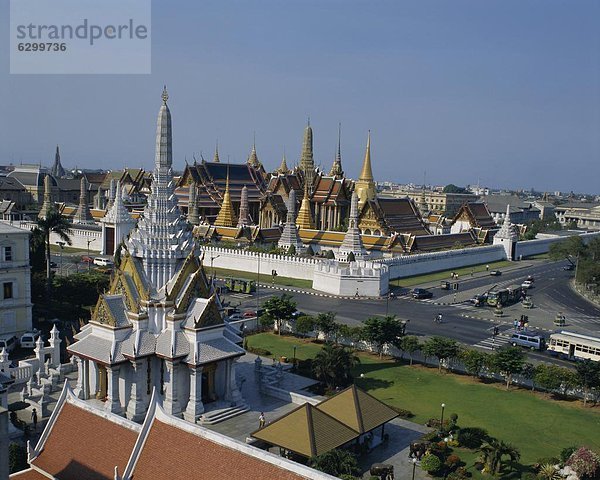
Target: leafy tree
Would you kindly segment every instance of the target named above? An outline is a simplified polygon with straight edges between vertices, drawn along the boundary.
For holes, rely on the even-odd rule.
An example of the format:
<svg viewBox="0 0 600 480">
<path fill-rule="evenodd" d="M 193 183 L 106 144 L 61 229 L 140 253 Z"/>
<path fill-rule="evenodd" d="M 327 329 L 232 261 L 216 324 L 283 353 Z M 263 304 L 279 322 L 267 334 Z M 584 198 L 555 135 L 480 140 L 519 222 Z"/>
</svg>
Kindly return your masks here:
<svg viewBox="0 0 600 480">
<path fill-rule="evenodd" d="M 479 448 L 479 450 L 481 457 L 487 471 L 493 475 L 500 473 L 503 457 L 508 456 L 513 463 L 520 459 L 520 453 L 514 446 L 499 440 L 491 438 Z"/>
<path fill-rule="evenodd" d="M 566 396 L 569 390 L 575 388 L 579 383 L 579 378 L 577 372 L 567 368 L 562 368 L 561 375 L 561 395 Z"/>
<path fill-rule="evenodd" d="M 347 257 L 347 262 L 355 262 L 356 258 L 355 259 L 355 254 L 352 252 L 350 252 Z"/>
<path fill-rule="evenodd" d="M 534 380 L 537 385 L 551 392 L 556 391 L 561 387 L 563 376 L 562 368 L 552 364 L 538 364 L 535 369 Z"/>
<path fill-rule="evenodd" d="M 325 253 L 325 258 L 328 259 L 332 260 L 335 259 L 335 255 L 333 251 L 334 250 L 327 250 Z"/>
<path fill-rule="evenodd" d="M 265 312 L 261 318 L 261 323 L 264 325 L 271 325 L 275 324 L 279 335 L 281 332 L 281 321 L 290 319 L 292 315 L 296 310 L 297 303 L 293 301 L 292 296 L 287 294 L 283 294 L 280 296 L 275 296 L 270 298 L 262 304 Z"/>
<path fill-rule="evenodd" d="M 523 366 L 520 375 L 524 378 L 531 381 L 532 385 L 532 391 L 534 391 L 536 386 L 535 377 L 536 370 L 536 366 L 531 363 L 527 362 L 523 364 Z"/>
<path fill-rule="evenodd" d="M 308 315 L 302 315 L 297 318 L 296 323 L 296 332 L 304 336 L 305 336 L 309 333 L 314 330 L 315 326 L 315 317 Z"/>
<path fill-rule="evenodd" d="M 10 443 L 8 448 L 9 462 L 9 472 L 14 473 L 28 468 L 27 457 L 27 453 L 26 448 L 16 443 Z"/>
<path fill-rule="evenodd" d="M 558 260 L 567 259 L 573 263 L 574 263 L 572 259 L 576 258 L 584 253 L 586 248 L 580 236 L 571 236 L 563 241 L 551 244 L 549 250 L 549 257 L 553 260 Z"/>
<path fill-rule="evenodd" d="M 50 293 L 51 285 L 51 269 L 50 265 L 51 261 L 50 246 L 50 237 L 53 232 L 63 241 L 69 245 L 73 244 L 70 237 L 71 231 L 71 225 L 66 218 L 54 209 L 50 209 L 45 218 L 39 219 L 37 221 L 37 227 L 41 232 L 41 234 L 45 240 L 46 250 L 46 267 L 47 289 Z"/>
<path fill-rule="evenodd" d="M 591 390 L 592 389 L 600 387 L 600 363 L 587 359 L 576 364 L 576 371 L 578 378 L 578 384 L 583 389 L 584 399 L 584 405 L 586 405 L 588 396 Z"/>
<path fill-rule="evenodd" d="M 429 453 L 422 458 L 420 464 L 421 462 L 421 468 L 428 473 L 433 474 L 438 471 L 442 468 L 442 462 L 439 457 L 433 454 Z"/>
<path fill-rule="evenodd" d="M 465 349 L 460 353 L 460 358 L 464 366 L 466 371 L 472 376 L 479 377 L 482 371 L 486 365 L 488 360 L 488 354 L 471 349 Z"/>
<path fill-rule="evenodd" d="M 456 193 L 460 194 L 463 193 L 467 193 L 466 189 L 462 187 L 459 187 L 453 184 L 447 184 L 443 189 L 443 193 Z"/>
<path fill-rule="evenodd" d="M 35 227 L 31 230 L 30 242 L 29 244 L 31 272 L 34 273 L 41 272 L 46 269 L 46 263 L 45 259 L 46 255 L 45 250 L 45 238 L 43 232 L 39 228 Z"/>
<path fill-rule="evenodd" d="M 402 324 L 393 316 L 388 316 L 384 317 L 369 317 L 364 323 L 362 331 L 362 338 L 376 347 L 378 353 L 381 359 L 384 347 L 399 344 L 399 340 L 403 335 L 404 330 Z"/>
<path fill-rule="evenodd" d="M 331 334 L 335 336 L 336 344 L 337 342 L 337 332 L 339 327 L 335 320 L 335 313 L 331 312 L 323 312 L 318 314 L 315 320 L 315 328 L 319 331 L 323 333 L 326 342 L 330 341 Z"/>
<path fill-rule="evenodd" d="M 351 369 L 357 365 L 360 361 L 353 351 L 342 346 L 327 344 L 319 351 L 313 360 L 312 366 L 315 377 L 326 384 L 328 388 L 333 389 L 338 386 L 345 387 L 351 384 L 353 380 Z"/>
<path fill-rule="evenodd" d="M 458 357 L 460 353 L 460 348 L 458 344 L 455 340 L 443 337 L 436 336 L 429 339 L 422 344 L 421 350 L 426 357 L 436 357 L 438 360 L 438 369 L 441 373 L 442 364 Z"/>
<path fill-rule="evenodd" d="M 419 350 L 421 346 L 419 341 L 416 336 L 405 336 L 400 339 L 398 346 L 403 355 L 405 351 L 409 355 L 410 361 L 411 367 L 413 363 L 413 353 Z"/>
<path fill-rule="evenodd" d="M 513 379 L 513 376 L 521 372 L 525 361 L 525 353 L 518 347 L 509 347 L 505 348 L 501 348 L 489 358 L 490 361 L 488 367 L 493 371 L 501 375 L 506 380 L 506 389 L 508 390 Z"/>
<path fill-rule="evenodd" d="M 359 475 L 360 472 L 356 456 L 348 450 L 338 449 L 333 449 L 321 455 L 314 457 L 310 460 L 311 467 L 333 476 L 338 477 L 345 475 Z"/>
<path fill-rule="evenodd" d="M 351 341 L 352 342 L 359 342 L 362 338 L 362 326 L 351 326 L 344 324 L 338 324 L 337 334 L 341 337 Z"/>
</svg>

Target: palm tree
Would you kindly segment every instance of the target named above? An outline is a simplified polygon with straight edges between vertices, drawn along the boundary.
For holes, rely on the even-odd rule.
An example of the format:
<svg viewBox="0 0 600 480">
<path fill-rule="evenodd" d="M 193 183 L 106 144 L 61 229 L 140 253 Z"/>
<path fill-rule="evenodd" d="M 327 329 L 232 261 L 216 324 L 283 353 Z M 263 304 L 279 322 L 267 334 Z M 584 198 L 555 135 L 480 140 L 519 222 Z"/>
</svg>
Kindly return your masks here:
<svg viewBox="0 0 600 480">
<path fill-rule="evenodd" d="M 51 272 L 50 237 L 53 232 L 63 241 L 69 245 L 73 244 L 70 237 L 71 231 L 71 225 L 66 218 L 55 209 L 51 209 L 44 218 L 38 219 L 37 226 L 34 230 L 34 236 L 40 236 L 45 240 L 46 260 L 47 291 L 50 291 L 51 285 Z"/>
<path fill-rule="evenodd" d="M 502 463 L 502 457 L 509 456 L 511 461 L 518 461 L 520 458 L 520 453 L 515 447 L 502 441 L 493 438 L 491 438 L 478 449 L 481 454 L 481 457 L 486 469 L 491 475 L 499 474 Z"/>
<path fill-rule="evenodd" d="M 316 378 L 326 384 L 328 388 L 332 389 L 338 386 L 343 387 L 350 385 L 353 380 L 351 369 L 361 362 L 358 357 L 350 350 L 342 346 L 326 344 L 320 352 L 315 357 L 312 364 L 313 372 Z"/>
</svg>

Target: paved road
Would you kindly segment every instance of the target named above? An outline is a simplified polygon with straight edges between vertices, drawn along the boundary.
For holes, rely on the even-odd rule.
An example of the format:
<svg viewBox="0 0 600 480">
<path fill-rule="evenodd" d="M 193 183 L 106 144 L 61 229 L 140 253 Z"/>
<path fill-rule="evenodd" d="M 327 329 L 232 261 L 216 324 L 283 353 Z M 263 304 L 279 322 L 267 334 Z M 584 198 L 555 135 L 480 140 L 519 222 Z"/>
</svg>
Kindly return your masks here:
<svg viewBox="0 0 600 480">
<path fill-rule="evenodd" d="M 546 334 L 556 329 L 552 322 L 557 312 L 562 312 L 567 318 L 566 329 L 594 335 L 600 335 L 600 309 L 575 293 L 568 284 L 574 272 L 563 271 L 564 262 L 544 262 L 517 263 L 504 271 L 498 278 L 484 274 L 459 278 L 460 285 L 457 294 L 439 288 L 439 282 L 430 285 L 435 297 L 427 300 L 415 300 L 410 297 L 408 289 L 396 288 L 394 300 L 370 299 L 354 300 L 324 297 L 300 291 L 290 292 L 298 304 L 298 309 L 304 313 L 315 314 L 326 311 L 335 311 L 337 320 L 349 325 L 360 325 L 369 316 L 391 314 L 408 321 L 408 332 L 420 336 L 441 335 L 456 339 L 463 343 L 488 350 L 507 343 L 512 331 L 513 320 L 523 314 L 529 315 L 530 329 L 539 330 Z M 473 306 L 466 301 L 476 294 L 486 292 L 495 286 L 500 287 L 522 283 L 531 274 L 535 279 L 535 287 L 529 291 L 536 307 L 527 311 L 519 304 L 504 308 L 504 316 L 496 319 L 491 308 Z M 256 296 L 241 294 L 225 295 L 226 300 L 243 309 L 256 309 Z M 260 302 L 276 295 L 280 295 L 282 291 L 261 287 L 260 292 Z M 532 352 L 531 357 L 541 360 L 551 360 L 547 354 Z M 440 312 L 443 316 L 443 323 L 435 323 L 432 319 Z M 492 334 L 494 326 L 500 326 L 500 335 L 494 339 Z"/>
</svg>

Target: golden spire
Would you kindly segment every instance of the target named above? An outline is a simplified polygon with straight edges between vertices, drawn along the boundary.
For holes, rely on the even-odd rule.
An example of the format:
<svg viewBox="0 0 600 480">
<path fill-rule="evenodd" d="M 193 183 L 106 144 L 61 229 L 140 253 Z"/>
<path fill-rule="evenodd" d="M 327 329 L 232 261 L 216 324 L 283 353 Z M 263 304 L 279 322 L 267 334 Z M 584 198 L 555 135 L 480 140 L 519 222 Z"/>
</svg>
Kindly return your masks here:
<svg viewBox="0 0 600 480">
<path fill-rule="evenodd" d="M 226 186 L 222 204 L 220 210 L 216 219 L 214 223 L 215 226 L 230 227 L 236 227 L 238 221 L 231 202 L 230 192 L 229 185 L 229 164 L 227 170 Z"/>
<path fill-rule="evenodd" d="M 254 134 L 254 138 L 252 150 L 250 155 L 248 159 L 248 164 L 256 168 L 260 168 L 260 162 L 257 155 L 256 148 L 255 136 Z"/>
<path fill-rule="evenodd" d="M 219 155 L 218 150 L 218 139 L 216 142 L 215 154 L 214 155 L 213 162 L 216 163 L 220 163 Z"/>
<path fill-rule="evenodd" d="M 360 175 L 358 180 L 355 184 L 355 189 L 359 198 L 359 202 L 361 205 L 368 201 L 376 198 L 376 189 L 371 166 L 370 143 L 370 131 L 369 131 L 364 161 Z"/>
<path fill-rule="evenodd" d="M 296 218 L 296 223 L 299 228 L 306 229 L 315 229 L 310 207 L 309 192 L 308 190 L 309 188 L 307 181 L 304 185 L 304 193 L 301 204 L 298 214 Z"/>
<path fill-rule="evenodd" d="M 361 172 L 359 178 L 360 181 L 373 181 L 373 176 L 371 164 L 370 143 L 370 131 L 369 129 L 365 156 Z"/>
<path fill-rule="evenodd" d="M 276 171 L 276 173 L 282 174 L 286 175 L 285 174 L 289 173 L 289 169 L 287 165 L 285 153 L 284 152 L 283 157 L 281 163 L 279 167 Z"/>
<path fill-rule="evenodd" d="M 330 171 L 328 175 L 338 178 L 344 177 L 344 173 L 342 169 L 341 158 L 341 123 L 339 123 L 338 128 L 338 140 L 337 153 L 334 162 Z"/>
</svg>

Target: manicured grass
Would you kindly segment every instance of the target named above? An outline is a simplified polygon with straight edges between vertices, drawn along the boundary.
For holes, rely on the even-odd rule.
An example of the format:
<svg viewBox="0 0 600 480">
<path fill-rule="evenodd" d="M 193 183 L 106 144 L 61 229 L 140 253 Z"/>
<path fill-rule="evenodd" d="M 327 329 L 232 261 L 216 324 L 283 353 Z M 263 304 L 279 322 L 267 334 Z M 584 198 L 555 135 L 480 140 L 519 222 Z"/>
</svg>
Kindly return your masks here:
<svg viewBox="0 0 600 480">
<path fill-rule="evenodd" d="M 391 285 L 405 287 L 409 287 L 423 284 L 435 281 L 450 280 L 450 274 L 453 272 L 458 273 L 459 277 L 468 277 L 472 272 L 475 273 L 486 271 L 486 265 L 489 265 L 490 270 L 499 269 L 512 264 L 514 262 L 504 261 L 499 261 L 486 264 L 476 265 L 441 271 L 428 274 L 414 276 L 393 280 L 390 283 Z"/>
<path fill-rule="evenodd" d="M 230 277 L 242 278 L 255 281 L 257 280 L 257 276 L 256 272 L 249 272 L 218 268 L 205 267 L 206 272 L 211 275 L 214 270 L 216 276 L 221 278 Z M 290 286 L 309 289 L 312 288 L 312 281 L 308 280 L 288 278 L 288 277 L 276 276 L 274 283 L 277 285 Z M 271 275 L 267 275 L 261 274 L 260 279 L 261 284 L 273 283 Z"/>
<path fill-rule="evenodd" d="M 66 246 L 62 250 L 64 254 L 71 253 L 78 253 L 87 254 L 87 249 L 85 248 L 78 248 L 74 247 Z M 60 253 L 61 249 L 59 245 L 51 244 L 50 249 L 52 253 Z M 90 255 L 96 255 L 100 252 L 97 250 L 93 250 L 91 247 L 90 251 Z"/>
<path fill-rule="evenodd" d="M 600 407 L 584 409 L 579 402 L 558 401 L 548 399 L 536 393 L 514 388 L 507 392 L 501 384 L 484 384 L 470 377 L 450 374 L 439 374 L 436 369 L 418 365 L 410 367 L 405 364 L 367 354 L 360 354 L 361 362 L 355 373 L 356 383 L 384 402 L 397 407 L 410 410 L 416 416 L 410 420 L 423 424 L 430 418 L 438 418 L 441 414 L 441 403 L 446 403 L 445 416 L 457 413 L 459 425 L 484 427 L 491 435 L 514 445 L 520 450 L 523 464 L 531 463 L 541 457 L 557 456 L 562 448 L 572 445 L 585 445 L 595 450 L 600 450 Z M 296 356 L 300 359 L 309 358 L 322 347 L 303 340 L 264 333 L 248 337 L 248 345 L 267 349 L 277 356 L 293 356 L 293 344 L 298 345 Z"/>
</svg>

